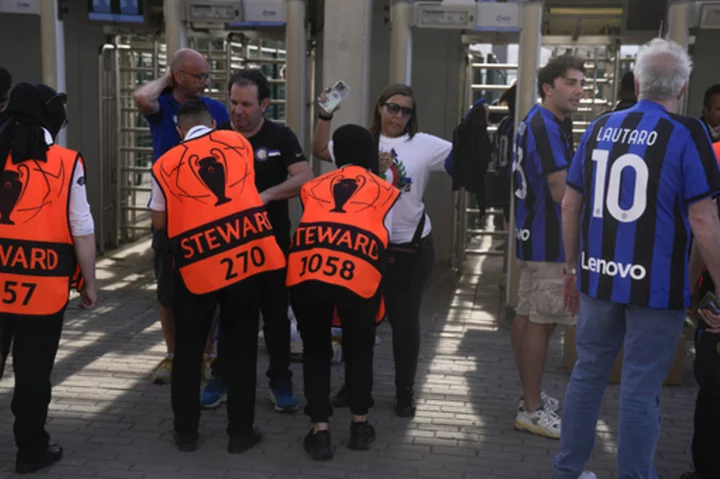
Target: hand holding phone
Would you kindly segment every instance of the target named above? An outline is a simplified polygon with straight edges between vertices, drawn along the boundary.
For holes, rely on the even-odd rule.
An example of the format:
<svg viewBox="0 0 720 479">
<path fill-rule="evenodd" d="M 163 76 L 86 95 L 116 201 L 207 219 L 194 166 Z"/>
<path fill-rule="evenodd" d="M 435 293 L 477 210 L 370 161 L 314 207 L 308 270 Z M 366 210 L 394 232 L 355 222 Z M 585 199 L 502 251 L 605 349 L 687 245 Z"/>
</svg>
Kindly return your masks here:
<svg viewBox="0 0 720 479">
<path fill-rule="evenodd" d="M 720 306 L 717 304 L 715 295 L 711 292 L 707 292 L 703 298 L 698 304 L 696 308 L 697 311 L 706 310 L 714 314 L 720 314 Z"/>
<path fill-rule="evenodd" d="M 322 94 L 318 100 L 321 108 L 328 114 L 332 114 L 337 109 L 339 105 L 350 92 L 351 90 L 349 86 L 344 81 L 340 80 Z"/>
<path fill-rule="evenodd" d="M 707 325 L 707 331 L 711 333 L 720 333 L 720 306 L 714 294 L 709 291 L 702 300 L 698 303 L 697 310 L 699 315 Z"/>
</svg>

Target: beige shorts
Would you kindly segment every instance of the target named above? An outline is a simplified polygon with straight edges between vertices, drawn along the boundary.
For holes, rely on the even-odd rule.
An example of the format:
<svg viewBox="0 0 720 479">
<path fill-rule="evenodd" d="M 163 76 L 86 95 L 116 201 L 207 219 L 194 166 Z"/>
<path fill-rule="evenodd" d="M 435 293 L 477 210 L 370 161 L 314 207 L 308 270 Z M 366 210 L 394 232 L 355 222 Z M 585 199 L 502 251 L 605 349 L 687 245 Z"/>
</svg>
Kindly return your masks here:
<svg viewBox="0 0 720 479">
<path fill-rule="evenodd" d="M 534 262 L 518 260 L 519 277 L 518 303 L 516 314 L 529 317 L 530 322 L 542 324 L 576 324 L 576 318 L 568 314 L 564 307 L 562 294 L 563 290 L 563 263 Z"/>
</svg>

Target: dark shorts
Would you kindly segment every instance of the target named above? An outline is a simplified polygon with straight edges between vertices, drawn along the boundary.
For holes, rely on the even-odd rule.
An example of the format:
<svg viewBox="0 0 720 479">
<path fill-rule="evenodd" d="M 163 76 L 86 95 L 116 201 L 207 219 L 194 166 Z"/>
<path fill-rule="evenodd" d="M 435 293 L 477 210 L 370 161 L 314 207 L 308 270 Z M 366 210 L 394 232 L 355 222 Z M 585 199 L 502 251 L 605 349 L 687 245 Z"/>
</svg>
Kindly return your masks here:
<svg viewBox="0 0 720 479">
<path fill-rule="evenodd" d="M 172 256 L 168 245 L 169 241 L 165 232 L 153 232 L 153 239 L 152 243 L 153 253 L 153 262 L 155 274 L 157 281 L 157 298 L 160 304 L 167 308 L 172 308 L 174 287 L 175 281 L 178 275 L 174 268 Z"/>
</svg>

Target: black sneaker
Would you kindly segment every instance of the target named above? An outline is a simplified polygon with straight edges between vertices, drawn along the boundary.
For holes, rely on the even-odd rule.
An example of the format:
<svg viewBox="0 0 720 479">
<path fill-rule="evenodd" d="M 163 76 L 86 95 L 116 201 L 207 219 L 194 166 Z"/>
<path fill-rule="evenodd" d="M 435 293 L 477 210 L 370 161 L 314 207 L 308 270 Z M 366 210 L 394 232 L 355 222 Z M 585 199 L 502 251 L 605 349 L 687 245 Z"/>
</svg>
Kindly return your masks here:
<svg viewBox="0 0 720 479">
<path fill-rule="evenodd" d="M 180 451 L 185 452 L 194 452 L 198 447 L 198 442 L 199 436 L 197 432 L 185 432 L 181 433 L 173 430 L 173 438 L 176 446 Z"/>
<path fill-rule="evenodd" d="M 260 442 L 262 438 L 262 434 L 256 426 L 253 426 L 251 432 L 244 434 L 237 434 L 230 436 L 227 451 L 233 454 L 240 454 L 246 452 Z"/>
<path fill-rule="evenodd" d="M 369 450 L 370 446 L 374 441 L 376 437 L 376 433 L 374 427 L 369 422 L 365 421 L 363 422 L 351 422 L 351 438 L 348 444 L 348 449 L 359 450 Z"/>
<path fill-rule="evenodd" d="M 347 387 L 344 383 L 341 388 L 338 392 L 332 399 L 332 404 L 333 408 L 339 409 L 340 408 L 344 408 L 348 407 L 348 392 Z"/>
<path fill-rule="evenodd" d="M 413 418 L 416 412 L 416 408 L 414 398 L 414 392 L 412 387 L 408 387 L 406 388 L 400 388 L 396 390 L 396 415 L 405 418 Z"/>
<path fill-rule="evenodd" d="M 329 430 L 324 430 L 316 432 L 315 434 L 312 428 L 305 438 L 303 443 L 303 447 L 313 460 L 329 460 L 333 458 L 333 453 L 331 445 L 331 436 Z"/>
<path fill-rule="evenodd" d="M 16 473 L 21 474 L 27 474 L 32 473 L 49 466 L 61 459 L 63 455 L 63 450 L 61 446 L 57 444 L 49 444 L 46 449 L 39 452 L 35 452 L 29 453 L 18 451 L 16 458 Z"/>
</svg>

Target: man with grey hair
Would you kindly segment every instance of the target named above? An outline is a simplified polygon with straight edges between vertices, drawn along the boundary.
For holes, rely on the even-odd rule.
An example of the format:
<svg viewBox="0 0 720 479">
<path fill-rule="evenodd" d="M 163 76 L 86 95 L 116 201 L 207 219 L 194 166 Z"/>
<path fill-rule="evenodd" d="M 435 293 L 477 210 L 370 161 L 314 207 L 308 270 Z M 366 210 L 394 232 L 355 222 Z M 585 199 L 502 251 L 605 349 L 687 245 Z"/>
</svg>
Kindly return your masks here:
<svg viewBox="0 0 720 479">
<path fill-rule="evenodd" d="M 691 295 L 688 280 L 688 257 L 692 234 L 714 281 L 720 280 L 720 251 L 715 246 L 720 233 L 720 221 L 714 199 L 720 192 L 720 175 L 707 131 L 701 121 L 671 113 L 686 90 L 692 64 L 686 51 L 671 41 L 656 38 L 639 49 L 634 71 L 638 103 L 630 109 L 603 115 L 587 129 L 571 165 L 561 211 L 566 261 L 563 296 L 568 311 L 579 311 L 576 342 L 578 358 L 565 396 L 560 449 L 554 461 L 555 479 L 596 478 L 583 470 L 592 453 L 602 397 L 616 356 L 624 345 L 617 455 L 618 478 L 657 479 L 653 463 L 660 426 L 659 391 L 667 375 L 678 345 Z"/>
</svg>

